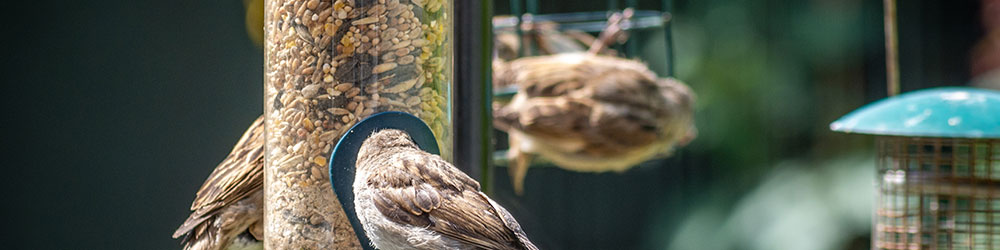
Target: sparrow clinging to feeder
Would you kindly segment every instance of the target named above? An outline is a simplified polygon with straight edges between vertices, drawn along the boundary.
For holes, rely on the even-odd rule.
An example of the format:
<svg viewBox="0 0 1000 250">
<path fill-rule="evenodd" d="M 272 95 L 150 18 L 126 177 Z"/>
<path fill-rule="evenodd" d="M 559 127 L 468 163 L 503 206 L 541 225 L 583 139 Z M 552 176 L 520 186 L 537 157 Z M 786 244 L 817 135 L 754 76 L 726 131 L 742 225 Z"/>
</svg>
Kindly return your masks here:
<svg viewBox="0 0 1000 250">
<path fill-rule="evenodd" d="M 259 117 L 248 129 L 225 160 L 214 170 L 199 190 L 191 207 L 192 212 L 190 216 L 173 234 L 174 239 L 183 236 L 184 249 L 206 250 L 262 248 L 263 232 L 263 156 L 264 134 L 263 117 Z"/>
<path fill-rule="evenodd" d="M 587 172 L 623 171 L 653 157 L 668 155 L 676 145 L 683 145 L 694 138 L 696 132 L 693 121 L 694 94 L 686 85 L 672 78 L 660 79 L 643 63 L 618 57 L 597 55 L 603 48 L 602 42 L 594 45 L 588 53 L 575 53 L 521 58 L 494 68 L 494 82 L 503 85 L 518 85 L 518 91 L 507 105 L 495 108 L 494 126 L 509 133 L 509 170 L 515 190 L 519 194 L 523 192 L 523 183 L 529 163 L 534 155 L 539 155 L 568 170 Z M 619 31 L 615 22 L 599 38 L 605 41 L 612 39 Z"/>
<path fill-rule="evenodd" d="M 385 250 L 402 249 L 537 249 L 528 239 L 512 216 L 502 207 L 481 192 L 480 184 L 440 157 L 420 150 L 405 132 L 393 129 L 386 129 L 374 133 L 364 141 L 357 155 L 356 172 L 353 186 L 355 211 L 368 237 L 377 248 Z"/>
</svg>

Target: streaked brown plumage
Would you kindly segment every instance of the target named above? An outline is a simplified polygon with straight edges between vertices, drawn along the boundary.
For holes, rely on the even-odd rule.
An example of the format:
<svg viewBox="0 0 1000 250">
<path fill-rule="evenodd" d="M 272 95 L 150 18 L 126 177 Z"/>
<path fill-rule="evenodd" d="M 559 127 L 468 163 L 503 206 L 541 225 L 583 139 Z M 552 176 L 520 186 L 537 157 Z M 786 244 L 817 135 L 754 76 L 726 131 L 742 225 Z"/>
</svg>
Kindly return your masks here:
<svg viewBox="0 0 1000 250">
<path fill-rule="evenodd" d="M 504 64 L 517 58 L 523 45 L 529 48 L 527 52 L 533 56 L 539 56 L 585 52 L 595 55 L 616 56 L 620 53 L 608 47 L 616 43 L 624 43 L 628 38 L 628 32 L 621 26 L 622 22 L 631 18 L 634 12 L 630 7 L 621 12 L 612 14 L 608 19 L 605 29 L 596 38 L 588 33 L 578 30 L 560 30 L 558 23 L 549 21 L 535 22 L 527 21 L 517 28 L 522 28 L 520 39 L 513 29 L 495 32 L 493 67 L 495 72 L 507 69 Z M 493 87 L 495 91 L 502 91 L 517 82 L 505 81 L 493 81 Z M 494 24 L 510 17 L 495 17 Z M 589 45 L 589 50 L 584 46 Z"/>
<path fill-rule="evenodd" d="M 258 240 L 263 240 L 262 220 L 263 216 L 263 154 L 264 134 L 263 117 L 259 117 L 246 131 L 228 156 L 216 168 L 198 191 L 195 199 L 191 206 L 192 214 L 173 234 L 174 239 L 183 236 L 184 249 L 203 249 L 208 250 L 227 249 L 240 234 L 248 233 Z"/>
<path fill-rule="evenodd" d="M 365 141 L 359 151 L 354 186 L 356 212 L 367 234 L 377 248 L 385 250 L 402 249 L 537 249 L 528 239 L 518 224 L 508 212 L 480 191 L 480 184 L 440 157 L 420 150 L 405 132 L 388 128 L 375 133 Z"/>
<path fill-rule="evenodd" d="M 695 132 L 692 118 L 694 95 L 688 87 L 674 79 L 660 79 L 641 62 L 620 58 L 581 53 L 521 58 L 495 68 L 494 81 L 503 84 L 516 84 L 520 89 L 511 102 L 495 111 L 494 125 L 510 134 L 510 157 L 512 161 L 509 171 L 516 191 L 521 194 L 524 179 L 531 156 L 537 154 L 566 169 L 587 172 L 622 171 L 654 156 L 668 154 L 676 143 L 682 145 L 694 138 Z"/>
</svg>

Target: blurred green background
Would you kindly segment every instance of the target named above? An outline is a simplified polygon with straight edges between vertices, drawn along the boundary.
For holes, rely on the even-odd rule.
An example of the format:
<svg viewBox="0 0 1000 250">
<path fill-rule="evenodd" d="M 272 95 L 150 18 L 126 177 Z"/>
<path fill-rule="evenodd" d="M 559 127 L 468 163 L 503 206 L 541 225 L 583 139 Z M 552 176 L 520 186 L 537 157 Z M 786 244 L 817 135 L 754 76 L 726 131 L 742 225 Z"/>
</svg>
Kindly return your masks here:
<svg viewBox="0 0 1000 250">
<path fill-rule="evenodd" d="M 528 176 L 527 196 L 512 196 L 504 171 L 497 171 L 497 197 L 513 212 L 543 249 L 868 249 L 873 177 L 871 137 L 830 133 L 826 124 L 849 111 L 885 96 L 882 1 L 842 0 L 680 0 L 673 3 L 677 77 L 689 83 L 699 96 L 697 110 L 698 138 L 675 157 L 647 163 L 623 174 L 575 174 L 552 168 L 534 169 Z M 6 249 L 177 249 L 180 243 L 169 236 L 186 217 L 193 194 L 253 119 L 262 113 L 262 48 L 249 37 L 245 22 L 249 3 L 234 1 L 21 1 L 9 3 L 2 18 L 11 37 L 2 40 L 5 118 L 3 148 L 6 173 L 2 177 L 7 230 Z M 969 68 L 975 44 L 987 33 L 980 19 L 983 1 L 917 1 L 899 3 L 902 91 L 945 85 L 964 85 L 972 79 Z M 538 13 L 608 10 L 635 4 L 641 9 L 661 9 L 661 1 L 587 1 L 539 1 Z M 634 34 L 645 60 L 661 71 L 664 67 L 663 33 Z M 496 14 L 510 13 L 509 1 L 494 1 Z"/>
</svg>

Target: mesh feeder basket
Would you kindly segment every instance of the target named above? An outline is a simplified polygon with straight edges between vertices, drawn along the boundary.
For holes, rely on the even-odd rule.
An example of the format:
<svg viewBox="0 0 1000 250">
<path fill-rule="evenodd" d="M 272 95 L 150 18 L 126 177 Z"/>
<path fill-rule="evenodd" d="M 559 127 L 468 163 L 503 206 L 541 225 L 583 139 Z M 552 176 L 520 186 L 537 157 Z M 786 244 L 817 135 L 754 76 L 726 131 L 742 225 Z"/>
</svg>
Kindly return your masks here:
<svg viewBox="0 0 1000 250">
<path fill-rule="evenodd" d="M 451 75 L 452 61 L 451 16 L 452 2 L 445 0 L 266 0 L 264 17 L 265 71 L 264 101 L 266 134 L 265 155 L 265 242 L 267 249 L 356 249 L 359 243 L 330 185 L 328 167 L 331 150 L 344 133 L 359 121 L 374 114 L 387 111 L 405 112 L 421 119 L 432 131 L 443 157 L 450 160 L 451 144 Z"/>
<path fill-rule="evenodd" d="M 878 101 L 854 111 L 831 124 L 833 131 L 876 135 L 877 161 L 876 199 L 873 217 L 872 249 L 1000 249 L 1000 138 L 1000 92 L 969 88 L 948 87 L 916 91 Z"/>
</svg>

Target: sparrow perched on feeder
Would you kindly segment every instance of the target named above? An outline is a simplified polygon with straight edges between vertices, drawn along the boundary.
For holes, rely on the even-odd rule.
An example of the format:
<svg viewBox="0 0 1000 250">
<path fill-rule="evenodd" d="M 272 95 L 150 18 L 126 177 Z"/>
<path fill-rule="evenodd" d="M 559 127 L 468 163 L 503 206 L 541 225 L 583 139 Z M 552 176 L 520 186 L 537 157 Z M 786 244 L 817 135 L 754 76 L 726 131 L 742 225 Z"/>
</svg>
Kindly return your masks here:
<svg viewBox="0 0 1000 250">
<path fill-rule="evenodd" d="M 509 133 L 510 143 L 509 156 L 511 162 L 509 170 L 516 193 L 522 193 L 524 177 L 533 154 L 539 154 L 564 169 L 586 172 L 622 171 L 655 156 L 669 154 L 675 145 L 683 145 L 695 137 L 692 113 L 694 94 L 685 84 L 673 79 L 660 79 L 641 62 L 615 57 L 595 55 L 591 53 L 578 53 L 522 58 L 511 62 L 495 71 L 494 82 L 518 84 L 519 90 L 510 103 L 495 110 L 494 126 Z"/>
<path fill-rule="evenodd" d="M 510 213 L 481 192 L 480 184 L 440 157 L 420 150 L 405 132 L 393 129 L 386 129 L 374 133 L 364 141 L 358 153 L 353 188 L 356 213 L 366 233 L 375 247 L 385 250 L 402 249 L 537 249 L 528 239 Z"/>
<path fill-rule="evenodd" d="M 248 129 L 237 143 L 232 151 L 212 173 L 199 190 L 191 207 L 192 213 L 189 217 L 173 234 L 174 238 L 183 237 L 184 248 L 189 250 L 248 249 L 262 249 L 263 231 L 263 156 L 264 134 L 263 117 L 259 117 Z"/>
</svg>

